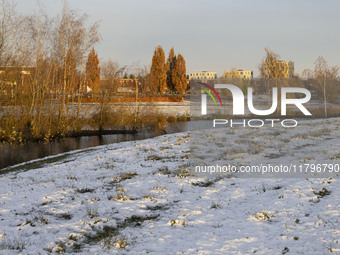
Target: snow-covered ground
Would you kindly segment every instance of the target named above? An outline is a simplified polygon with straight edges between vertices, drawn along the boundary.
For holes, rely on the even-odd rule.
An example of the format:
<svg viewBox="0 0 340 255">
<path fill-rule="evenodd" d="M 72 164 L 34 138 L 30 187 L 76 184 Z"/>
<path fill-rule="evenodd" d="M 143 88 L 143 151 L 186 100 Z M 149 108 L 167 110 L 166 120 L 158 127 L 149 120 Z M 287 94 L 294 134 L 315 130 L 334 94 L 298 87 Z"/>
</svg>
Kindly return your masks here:
<svg viewBox="0 0 340 255">
<path fill-rule="evenodd" d="M 150 112 L 155 113 L 162 114 L 166 116 L 178 117 L 185 116 L 190 116 L 190 102 L 186 101 L 182 102 L 138 102 L 138 109 L 141 114 L 149 114 Z M 125 108 L 129 109 L 130 112 L 134 114 L 136 109 L 136 105 L 135 102 L 127 102 L 123 103 L 109 103 L 110 110 L 114 112 L 118 109 Z M 98 112 L 100 108 L 100 104 L 86 103 L 88 104 L 82 104 L 82 112 L 87 115 L 89 114 L 93 114 Z M 77 111 L 77 104 L 73 104 L 74 108 L 73 112 L 76 113 Z"/>
<path fill-rule="evenodd" d="M 39 165 L 39 161 L 29 165 L 17 167 L 16 171 L 0 175 L 0 254 L 45 254 L 54 253 L 109 254 L 294 254 L 340 254 L 340 183 L 338 178 L 308 179 L 298 178 L 274 179 L 219 177 L 213 176 L 209 179 L 195 176 L 189 172 L 189 132 L 162 136 L 148 140 L 106 145 L 89 150 L 77 151 L 60 156 L 60 161 Z M 308 134 L 299 136 L 294 133 L 294 139 L 302 141 L 297 147 L 292 146 L 291 150 L 301 150 L 303 141 L 326 140 L 332 139 L 339 142 L 339 132 L 335 129 L 312 136 L 319 129 L 319 125 L 311 125 L 311 130 L 299 130 Z M 329 147 L 329 153 L 313 149 L 305 158 L 318 158 L 320 153 L 337 164 L 340 160 L 340 151 Z M 256 160 L 259 162 L 265 158 L 266 151 L 257 152 Z M 230 135 L 242 137 L 247 130 L 239 129 Z M 249 152 L 245 149 L 239 151 L 238 159 L 243 157 Z M 335 126 L 339 126 L 340 119 L 332 119 Z M 273 150 L 277 150 L 277 145 L 273 144 Z M 280 136 L 269 130 L 270 134 Z M 294 158 L 294 153 L 289 157 Z"/>
</svg>

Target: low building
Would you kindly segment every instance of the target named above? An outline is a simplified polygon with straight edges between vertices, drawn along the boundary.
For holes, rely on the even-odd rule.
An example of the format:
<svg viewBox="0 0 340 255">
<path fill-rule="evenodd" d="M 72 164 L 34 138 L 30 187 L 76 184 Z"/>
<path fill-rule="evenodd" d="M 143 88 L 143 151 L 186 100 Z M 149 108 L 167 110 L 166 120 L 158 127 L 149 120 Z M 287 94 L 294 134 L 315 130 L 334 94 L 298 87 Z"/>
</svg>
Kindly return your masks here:
<svg viewBox="0 0 340 255">
<path fill-rule="evenodd" d="M 202 71 L 200 72 L 193 72 L 189 73 L 189 77 L 190 81 L 192 79 L 202 80 L 217 79 L 217 73 L 215 72 Z"/>
<path fill-rule="evenodd" d="M 35 67 L 25 66 L 0 66 L 0 97 L 12 97 L 18 93 L 28 93 L 32 77 L 35 73 L 36 69 Z"/>
<path fill-rule="evenodd" d="M 251 79 L 249 80 L 253 79 L 253 71 L 240 69 L 236 70 L 237 69 L 229 71 L 224 71 L 223 76 L 223 78 L 227 78 L 225 79 L 232 78 Z"/>
<path fill-rule="evenodd" d="M 136 89 L 136 85 L 138 84 L 138 79 L 127 79 L 129 78 L 123 79 L 125 78 L 109 79 L 103 78 L 100 80 L 100 84 L 101 90 L 113 95 L 119 93 L 135 93 Z"/>
<path fill-rule="evenodd" d="M 135 93 L 137 87 L 138 81 L 138 79 L 120 79 L 119 82 L 120 85 L 119 86 L 117 89 L 117 92 L 124 93 Z"/>
</svg>

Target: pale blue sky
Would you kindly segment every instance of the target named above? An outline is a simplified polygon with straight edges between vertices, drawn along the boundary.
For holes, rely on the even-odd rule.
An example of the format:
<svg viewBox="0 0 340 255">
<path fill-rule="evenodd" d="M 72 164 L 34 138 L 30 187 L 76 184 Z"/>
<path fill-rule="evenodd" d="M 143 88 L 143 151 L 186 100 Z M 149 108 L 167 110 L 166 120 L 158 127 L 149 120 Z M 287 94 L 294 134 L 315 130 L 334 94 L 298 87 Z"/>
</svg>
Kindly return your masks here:
<svg viewBox="0 0 340 255">
<path fill-rule="evenodd" d="M 287 0 L 283 1 L 271 0 L 241 0 L 237 1 L 219 0 L 97 0 L 69 0 L 71 7 L 85 13 L 89 14 L 91 21 L 101 21 L 100 29 L 102 36 L 102 40 L 96 47 L 101 59 L 111 59 L 116 61 L 121 65 L 128 65 L 138 61 L 142 65 L 151 63 L 153 51 L 156 45 L 162 45 L 167 55 L 172 46 L 185 57 L 187 64 L 187 72 L 206 70 L 215 71 L 220 75 L 233 67 L 254 70 L 258 75 L 258 65 L 264 54 L 264 48 L 268 47 L 279 53 L 284 60 L 291 60 L 295 62 L 295 69 L 299 74 L 306 68 L 312 68 L 314 62 L 319 55 L 324 56 L 330 65 L 340 65 L 340 35 L 339 31 L 340 17 L 340 0 Z M 55 0 L 39 0 L 50 14 L 54 15 L 61 11 L 61 1 Z M 36 4 L 36 0 L 16 0 L 19 9 L 26 13 L 32 13 Z"/>
</svg>

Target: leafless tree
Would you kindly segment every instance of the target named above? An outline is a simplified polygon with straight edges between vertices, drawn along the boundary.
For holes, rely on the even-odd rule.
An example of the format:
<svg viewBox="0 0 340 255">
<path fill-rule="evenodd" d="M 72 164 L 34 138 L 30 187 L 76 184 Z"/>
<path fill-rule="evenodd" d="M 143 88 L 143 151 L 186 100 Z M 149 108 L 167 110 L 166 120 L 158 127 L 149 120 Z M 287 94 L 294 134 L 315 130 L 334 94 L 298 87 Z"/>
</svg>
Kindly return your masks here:
<svg viewBox="0 0 340 255">
<path fill-rule="evenodd" d="M 17 64 L 21 60 L 22 56 L 21 52 L 26 37 L 25 34 L 27 31 L 27 22 L 26 17 L 22 16 L 16 9 L 16 5 L 5 0 L 1 0 L 0 5 L 1 5 L 0 10 L 0 66 L 7 66 Z"/>
<path fill-rule="evenodd" d="M 71 50 L 75 60 L 76 66 L 80 73 L 80 74 L 84 74 L 85 57 L 94 44 L 100 40 L 100 35 L 98 31 L 99 23 L 95 23 L 91 25 L 87 26 L 88 15 L 84 14 L 79 15 L 77 12 L 71 9 L 65 0 L 61 14 L 56 19 L 52 32 L 53 57 L 58 66 L 59 73 L 57 82 L 60 86 L 57 92 L 58 98 L 62 99 L 59 110 L 59 116 L 64 116 L 69 112 L 65 110 L 65 106 L 68 105 L 68 98 L 73 96 L 75 89 L 68 90 L 69 85 L 67 80 L 68 75 L 67 70 L 69 71 L 67 57 Z M 77 116 L 79 119 L 81 99 L 80 98 L 81 92 L 86 91 L 84 84 L 85 75 L 80 75 L 80 78 L 78 86 L 78 101 Z M 67 95 L 69 91 L 70 95 Z"/>
<path fill-rule="evenodd" d="M 304 79 L 308 79 L 306 80 L 314 78 L 314 76 L 313 71 L 309 69 L 305 69 L 301 74 L 301 78 Z"/>
<path fill-rule="evenodd" d="M 314 65 L 315 65 L 313 74 L 316 79 L 317 83 L 317 87 L 322 90 L 322 93 L 324 105 L 324 112 L 326 119 L 327 117 L 327 101 L 328 99 L 331 95 L 330 94 L 337 95 L 337 93 L 332 89 L 336 88 L 335 86 L 331 86 L 330 81 L 332 79 L 338 78 L 338 74 L 339 68 L 338 66 L 329 67 L 326 60 L 323 57 L 319 56 L 315 62 Z"/>
<path fill-rule="evenodd" d="M 101 73 L 103 80 L 104 78 L 103 85 L 103 90 L 107 91 L 107 93 L 112 94 L 116 94 L 120 83 L 120 81 L 119 81 L 123 74 L 126 68 L 125 66 L 121 67 L 119 66 L 118 62 L 113 61 L 109 59 L 110 60 L 103 61 L 101 64 Z"/>
</svg>

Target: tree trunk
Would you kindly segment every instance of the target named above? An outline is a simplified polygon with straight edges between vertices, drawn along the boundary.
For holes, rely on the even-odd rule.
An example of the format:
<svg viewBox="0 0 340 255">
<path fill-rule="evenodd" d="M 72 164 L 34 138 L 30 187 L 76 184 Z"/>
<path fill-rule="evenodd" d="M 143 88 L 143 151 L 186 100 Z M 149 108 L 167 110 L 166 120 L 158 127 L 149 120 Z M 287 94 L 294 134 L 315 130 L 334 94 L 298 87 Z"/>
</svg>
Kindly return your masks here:
<svg viewBox="0 0 340 255">
<path fill-rule="evenodd" d="M 324 79 L 323 89 L 324 103 L 324 108 L 325 118 L 327 118 L 327 103 L 326 88 L 326 82 Z"/>
</svg>

